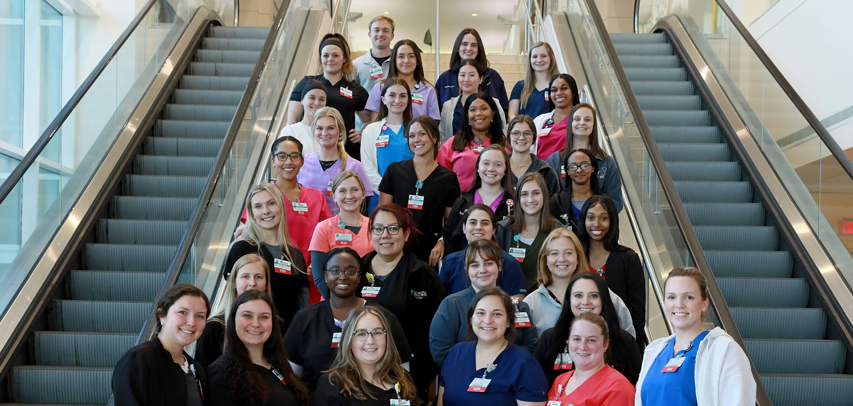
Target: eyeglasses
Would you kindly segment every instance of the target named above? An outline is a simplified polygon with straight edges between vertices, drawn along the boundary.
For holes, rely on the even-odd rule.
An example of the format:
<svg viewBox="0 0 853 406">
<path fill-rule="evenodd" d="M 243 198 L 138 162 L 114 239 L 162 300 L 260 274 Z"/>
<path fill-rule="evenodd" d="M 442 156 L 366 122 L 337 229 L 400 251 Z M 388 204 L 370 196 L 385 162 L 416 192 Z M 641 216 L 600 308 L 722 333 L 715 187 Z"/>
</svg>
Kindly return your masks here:
<svg viewBox="0 0 853 406">
<path fill-rule="evenodd" d="M 517 139 L 524 138 L 531 138 L 533 137 L 533 133 L 529 131 L 522 132 L 518 131 L 512 131 L 510 134 L 511 138 Z"/>
<path fill-rule="evenodd" d="M 384 340 L 387 333 L 385 329 L 377 329 L 371 332 L 363 330 L 358 330 L 353 332 L 352 334 L 355 338 L 357 340 L 361 342 L 367 341 L 368 337 L 371 336 L 373 337 L 375 341 L 379 341 Z"/>
<path fill-rule="evenodd" d="M 586 162 L 579 165 L 573 164 L 568 166 L 568 170 L 572 172 L 576 172 L 579 168 L 584 171 L 589 169 L 592 167 L 592 163 Z"/>
<path fill-rule="evenodd" d="M 299 153 L 295 153 L 287 154 L 283 153 L 279 153 L 275 155 L 276 159 L 282 162 L 286 162 L 288 158 L 292 161 L 295 162 L 301 159 L 302 155 Z"/>
<path fill-rule="evenodd" d="M 390 225 L 386 226 L 372 226 L 372 233 L 377 236 L 381 236 L 387 228 L 387 230 L 390 235 L 396 235 L 400 233 L 401 227 L 400 225 Z"/>
<path fill-rule="evenodd" d="M 353 277 L 357 276 L 360 272 L 359 270 L 353 269 L 348 269 L 342 272 L 340 269 L 334 268 L 332 269 L 327 269 L 325 272 L 329 274 L 331 276 L 335 278 L 340 277 L 342 273 L 347 277 Z"/>
</svg>

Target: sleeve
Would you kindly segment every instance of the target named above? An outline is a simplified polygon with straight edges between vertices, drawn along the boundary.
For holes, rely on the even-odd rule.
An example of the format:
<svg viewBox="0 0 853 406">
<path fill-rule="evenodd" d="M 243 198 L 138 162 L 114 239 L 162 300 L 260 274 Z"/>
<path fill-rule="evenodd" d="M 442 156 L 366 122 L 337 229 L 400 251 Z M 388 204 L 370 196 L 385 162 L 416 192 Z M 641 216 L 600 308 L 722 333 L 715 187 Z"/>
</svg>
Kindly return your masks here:
<svg viewBox="0 0 853 406">
<path fill-rule="evenodd" d="M 343 406 L 342 396 L 337 386 L 331 383 L 328 373 L 324 373 L 320 378 L 316 389 L 313 395 L 312 402 L 314 405 L 333 406 Z"/>
<path fill-rule="evenodd" d="M 638 255 L 633 250 L 626 252 L 625 259 L 625 267 L 624 272 L 627 291 L 626 305 L 631 315 L 637 339 L 644 345 L 646 340 L 644 327 L 645 323 L 646 295 L 646 283 L 643 269 Z"/>
<path fill-rule="evenodd" d="M 508 97 L 506 92 L 506 88 L 503 80 L 499 73 L 493 69 L 491 69 L 490 80 L 490 92 L 494 98 L 498 99 L 499 103 L 502 108 L 504 112 L 508 110 Z"/>
<path fill-rule="evenodd" d="M 447 87 L 452 80 L 452 76 L 449 70 L 447 70 L 440 75 L 436 83 L 436 90 L 438 93 L 438 105 L 442 108 L 444 107 L 444 103 L 452 97 L 450 90 L 451 88 L 455 88 L 455 86 Z"/>
<path fill-rule="evenodd" d="M 388 167 L 378 186 L 378 191 L 392 196 L 394 195 L 395 187 L 396 183 L 395 182 L 396 174 L 399 169 L 397 162 L 392 162 Z"/>
<path fill-rule="evenodd" d="M 519 338 L 517 341 L 518 345 L 532 353 L 535 349 L 538 342 L 538 336 L 536 332 L 536 327 L 532 318 L 530 320 L 532 326 L 519 328 Z M 529 316 L 531 310 L 526 302 L 519 302 L 518 306 L 520 311 L 527 312 Z"/>
<path fill-rule="evenodd" d="M 457 257 L 453 256 L 446 256 L 443 260 L 442 265 L 440 268 L 440 274 L 439 276 L 444 286 L 446 291 L 450 294 L 457 293 L 453 289 L 453 279 L 455 271 L 459 265 L 459 261 Z"/>
<path fill-rule="evenodd" d="M 511 91 L 511 96 L 510 94 L 509 100 L 520 100 L 523 89 L 524 84 L 524 80 L 519 80 L 513 87 Z"/>
<path fill-rule="evenodd" d="M 505 262 L 506 266 L 501 283 L 501 288 L 510 295 L 527 294 L 526 280 L 520 264 L 517 259 L 511 257 Z"/>
<path fill-rule="evenodd" d="M 242 212 L 241 219 L 240 219 L 242 224 L 245 224 L 247 219 L 247 212 L 245 208 L 244 208 Z"/>
<path fill-rule="evenodd" d="M 244 249 L 244 243 L 240 240 L 236 240 L 231 246 L 228 251 L 224 268 L 223 269 L 223 277 L 227 280 L 235 264 L 242 256 L 247 254 Z"/>
<path fill-rule="evenodd" d="M 453 129 L 453 122 L 454 112 L 452 108 L 450 107 L 451 103 L 445 101 L 441 114 L 441 119 L 439 123 L 439 127 L 440 139 L 445 143 L 454 136 Z M 444 145 L 442 143 L 442 148 Z"/>
<path fill-rule="evenodd" d="M 299 273 L 301 285 L 305 287 L 311 286 L 308 280 L 307 269 L 307 262 L 302 251 L 297 247 L 293 245 L 288 245 L 288 249 L 291 260 L 296 268 L 300 271 Z"/>
<path fill-rule="evenodd" d="M 320 268 L 320 265 L 315 269 L 312 266 L 312 278 L 316 287 L 323 298 L 328 298 L 329 292 L 323 273 Z M 310 251 L 311 258 L 312 264 L 322 264 L 328 251 Z"/>
<path fill-rule="evenodd" d="M 547 377 L 534 358 L 528 354 L 520 359 L 519 372 L 516 379 L 516 399 L 520 401 L 533 402 L 543 402 L 547 401 L 547 394 L 549 390 Z"/>
<path fill-rule="evenodd" d="M 442 230 L 443 234 L 445 249 L 445 257 L 453 252 L 454 247 L 452 247 L 453 234 L 461 221 L 461 216 L 459 212 L 464 204 L 465 203 L 464 198 L 460 196 L 456 200 L 451 207 L 452 207 Z"/>
<path fill-rule="evenodd" d="M 619 169 L 612 156 L 608 156 L 604 161 L 607 167 L 607 168 L 603 182 L 601 186 L 602 191 L 614 200 L 618 212 L 621 212 L 623 207 L 622 194 L 622 181 Z"/>
<path fill-rule="evenodd" d="M 380 308 L 388 320 L 394 340 L 394 344 L 397 349 L 402 363 L 409 362 L 412 358 L 412 350 L 407 337 L 396 315 L 384 308 Z"/>
<path fill-rule="evenodd" d="M 357 173 L 361 177 L 363 185 L 366 191 L 367 191 L 366 196 L 371 198 L 374 194 L 373 189 L 371 186 L 371 181 L 365 169 L 364 165 L 356 160 L 354 163 L 352 170 Z M 365 184 L 365 179 L 367 181 Z M 351 159 L 355 159 L 351 157 Z M 377 186 L 378 188 L 378 181 Z M 348 162 L 349 165 L 349 159 Z"/>
<path fill-rule="evenodd" d="M 224 326 L 218 321 L 209 319 L 206 324 L 205 328 L 197 341 L 194 357 L 195 361 L 200 364 L 204 369 L 211 365 L 222 353 L 224 340 Z"/>
<path fill-rule="evenodd" d="M 294 317 L 290 326 L 285 333 L 283 340 L 284 348 L 288 361 L 301 366 L 305 366 L 305 361 L 302 356 L 303 352 L 302 343 L 304 342 L 303 337 L 303 333 L 305 330 L 305 311 L 298 311 Z"/>
<path fill-rule="evenodd" d="M 377 153 L 375 144 L 378 130 L 379 122 L 368 124 L 363 133 L 363 138 L 360 144 L 362 163 L 367 174 L 367 178 L 369 181 L 371 190 L 375 193 L 379 191 L 379 186 L 382 180 L 378 170 Z"/>
<path fill-rule="evenodd" d="M 555 361 L 548 353 L 554 331 L 552 327 L 543 333 L 538 342 L 533 352 L 533 355 L 544 371 L 552 369 Z"/>
<path fill-rule="evenodd" d="M 321 190 L 320 194 L 319 204 L 321 213 L 319 217 L 318 221 L 321 222 L 332 217 L 331 210 L 326 202 Z M 316 225 L 315 228 L 316 231 Z"/>
<path fill-rule="evenodd" d="M 329 241 L 328 228 L 325 221 L 318 223 L 315 227 L 309 246 L 309 251 L 318 251 L 324 253 L 330 251 L 331 245 Z M 312 264 L 314 262 L 312 256 Z"/>
<path fill-rule="evenodd" d="M 453 165 L 450 156 L 452 152 L 452 143 L 454 138 L 451 135 L 441 146 L 437 157 L 437 161 L 439 164 L 452 171 L 453 169 Z"/>
<path fill-rule="evenodd" d="M 642 365 L 642 355 L 637 345 L 635 345 L 635 340 L 627 332 L 623 331 L 624 338 L 623 339 L 626 350 L 626 354 L 628 358 L 624 363 L 626 368 L 624 372 L 625 376 L 632 385 L 636 385 L 638 380 Z"/>
<path fill-rule="evenodd" d="M 457 199 L 461 197 L 461 189 L 459 183 L 458 176 L 453 172 L 451 172 L 447 179 L 444 190 L 445 190 L 444 197 L 443 207 L 447 208 L 452 207 Z"/>
<path fill-rule="evenodd" d="M 382 81 L 378 81 L 373 87 L 370 91 L 368 99 L 365 106 L 365 111 L 374 112 L 379 112 L 381 101 L 381 91 L 380 89 Z"/>
<path fill-rule="evenodd" d="M 562 189 L 561 183 L 559 178 L 556 172 L 549 166 L 547 171 L 544 171 L 545 176 L 544 176 L 549 192 L 549 197 L 558 194 Z"/>
<path fill-rule="evenodd" d="M 555 172 L 559 181 L 560 178 L 561 168 L 561 163 L 559 157 L 559 151 L 556 151 L 549 156 L 546 160 L 546 162 Z M 562 190 L 562 183 L 560 188 Z"/>
<path fill-rule="evenodd" d="M 138 406 L 149 405 L 149 377 L 142 352 L 134 349 L 131 349 L 121 358 L 114 368 L 112 376 L 112 389 L 116 406 Z"/>
<path fill-rule="evenodd" d="M 611 289 L 610 293 L 613 304 L 617 312 L 619 319 L 621 328 L 626 331 L 634 337 L 636 337 L 636 332 L 633 325 L 633 321 L 630 312 L 620 297 L 614 293 L 613 293 Z"/>
<path fill-rule="evenodd" d="M 364 110 L 368 100 L 369 95 L 367 91 L 357 82 L 353 82 L 352 85 L 353 91 L 353 95 L 354 111 L 358 112 Z"/>
<path fill-rule="evenodd" d="M 725 404 L 743 406 L 748 406 L 755 405 L 756 399 L 756 384 L 752 374 L 751 366 L 749 360 L 746 355 L 742 350 L 734 341 L 729 338 L 725 352 L 722 354 L 715 354 L 714 356 L 719 355 L 722 363 L 722 367 L 717 376 L 708 376 L 708 378 L 714 381 L 705 384 L 710 384 L 717 383 L 717 387 L 713 389 L 716 393 L 716 399 L 720 400 L 720 404 Z"/>
<path fill-rule="evenodd" d="M 441 120 L 441 116 L 439 106 L 438 98 L 434 87 L 432 90 L 427 92 L 427 97 L 425 101 L 427 109 L 427 114 L 438 122 L 442 121 Z M 426 84 L 430 87 L 431 85 Z"/>
<path fill-rule="evenodd" d="M 226 378 L 224 368 L 218 364 L 216 366 L 207 370 L 209 383 L 205 398 L 204 405 L 207 406 L 229 406 L 235 404 L 231 398 L 226 382 Z"/>
<path fill-rule="evenodd" d="M 506 108 L 504 108 L 499 110 L 499 115 L 503 125 L 503 135 L 506 136 L 506 127 L 508 123 L 506 118 L 506 114 L 505 112 Z M 506 97 L 506 94 L 504 89 L 504 97 Z M 508 106 L 508 102 L 505 99 L 505 104 L 506 102 Z"/>
<path fill-rule="evenodd" d="M 308 76 L 304 76 L 296 85 L 291 93 L 289 101 L 297 101 L 297 102 L 301 101 L 301 94 L 303 89 L 307 84 L 307 80 L 311 79 Z"/>
<path fill-rule="evenodd" d="M 457 311 L 449 306 L 449 301 L 443 300 L 440 305 L 434 316 L 430 325 L 429 336 L 429 342 L 430 352 L 436 365 L 442 366 L 453 346 L 457 344 L 456 339 L 461 322 Z"/>
</svg>

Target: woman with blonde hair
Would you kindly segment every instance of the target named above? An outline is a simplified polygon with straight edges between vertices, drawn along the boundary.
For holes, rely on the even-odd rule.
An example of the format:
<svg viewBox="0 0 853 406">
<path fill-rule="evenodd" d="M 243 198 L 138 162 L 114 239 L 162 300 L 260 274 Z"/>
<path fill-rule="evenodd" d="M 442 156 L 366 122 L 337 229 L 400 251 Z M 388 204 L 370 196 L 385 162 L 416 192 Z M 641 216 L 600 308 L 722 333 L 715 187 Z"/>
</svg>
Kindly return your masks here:
<svg viewBox="0 0 853 406">
<path fill-rule="evenodd" d="M 245 228 L 239 239 L 233 242 L 229 248 L 225 264 L 226 278 L 230 277 L 230 271 L 241 257 L 248 254 L 255 254 L 263 257 L 270 272 L 269 283 L 278 313 L 285 321 L 289 325 L 298 310 L 308 305 L 308 281 L 306 261 L 300 249 L 293 244 L 288 232 L 286 217 L 282 195 L 275 185 L 268 183 L 251 187 L 248 195 L 245 208 L 248 214 Z"/>
<path fill-rule="evenodd" d="M 322 38 L 319 50 L 322 73 L 315 76 L 305 76 L 295 87 L 291 93 L 290 100 L 288 104 L 288 114 L 287 125 L 299 122 L 303 114 L 301 99 L 303 88 L 310 86 L 310 80 L 317 80 L 326 86 L 327 99 L 326 106 L 334 108 L 340 112 L 345 130 L 340 132 L 341 137 L 347 137 L 346 152 L 358 159 L 360 158 L 360 146 L 361 136 L 355 128 L 355 116 L 358 115 L 362 122 L 368 122 L 369 114 L 364 111 L 369 95 L 367 91 L 356 81 L 355 74 L 348 43 L 344 37 L 339 34 L 328 34 Z"/>
<path fill-rule="evenodd" d="M 556 59 L 552 47 L 546 42 L 537 42 L 530 48 L 525 78 L 517 82 L 512 89 L 509 101 L 508 119 L 512 120 L 516 115 L 527 115 L 533 117 L 548 113 L 550 107 L 548 89 L 550 79 L 559 73 Z"/>
<path fill-rule="evenodd" d="M 239 258 L 234 265 L 227 280 L 227 291 L 219 305 L 216 313 L 208 319 L 206 327 L 196 344 L 195 359 L 205 368 L 222 355 L 228 312 L 236 297 L 248 290 L 256 290 L 263 291 L 272 298 L 269 269 L 264 259 L 256 254 L 248 254 Z"/>
<path fill-rule="evenodd" d="M 343 171 L 351 171 L 357 173 L 363 182 L 367 182 L 369 178 L 365 169 L 361 162 L 352 156 L 344 147 L 345 131 L 344 121 L 341 115 L 334 107 L 324 107 L 316 112 L 312 126 L 317 148 L 315 152 L 304 156 L 302 168 L 297 177 L 297 181 L 302 185 L 325 192 L 326 201 L 332 215 L 338 214 L 338 208 L 332 195 L 332 180 Z M 374 194 L 368 184 L 362 183 L 368 197 Z"/>
<path fill-rule="evenodd" d="M 394 337 L 388 321 L 383 312 L 370 305 L 358 307 L 350 311 L 343 328 L 339 350 L 332 368 L 320 377 L 312 402 L 317 405 L 331 406 L 355 404 L 364 405 L 387 406 L 397 400 L 405 400 L 414 405 L 417 400 L 417 391 L 411 377 L 402 365 L 400 356 L 394 343 Z"/>
</svg>

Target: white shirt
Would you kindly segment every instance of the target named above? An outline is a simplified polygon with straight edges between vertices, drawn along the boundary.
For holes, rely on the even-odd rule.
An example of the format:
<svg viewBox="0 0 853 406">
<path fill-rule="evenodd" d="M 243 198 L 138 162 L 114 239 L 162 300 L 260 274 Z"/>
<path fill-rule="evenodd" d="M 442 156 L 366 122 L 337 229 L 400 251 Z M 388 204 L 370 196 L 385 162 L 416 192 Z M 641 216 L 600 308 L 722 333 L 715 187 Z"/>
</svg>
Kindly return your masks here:
<svg viewBox="0 0 853 406">
<path fill-rule="evenodd" d="M 302 123 L 301 121 L 287 126 L 280 131 L 279 137 L 291 136 L 299 140 L 303 145 L 302 155 L 305 156 L 315 152 L 314 138 L 310 126 Z"/>
</svg>

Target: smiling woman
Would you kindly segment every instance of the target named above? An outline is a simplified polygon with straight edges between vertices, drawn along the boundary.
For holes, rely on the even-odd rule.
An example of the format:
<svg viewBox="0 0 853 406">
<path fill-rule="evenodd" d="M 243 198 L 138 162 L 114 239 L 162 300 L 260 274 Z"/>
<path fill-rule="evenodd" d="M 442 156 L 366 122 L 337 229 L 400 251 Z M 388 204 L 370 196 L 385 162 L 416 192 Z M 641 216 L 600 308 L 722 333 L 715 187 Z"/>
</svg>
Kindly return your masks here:
<svg viewBox="0 0 853 406">
<path fill-rule="evenodd" d="M 498 100 L 498 106 L 505 112 L 508 108 L 508 99 L 503 79 L 495 70 L 490 68 L 486 51 L 479 33 L 474 28 L 465 28 L 457 35 L 451 56 L 449 69 L 441 74 L 437 82 L 436 87 L 439 92 L 439 105 L 443 106 L 449 99 L 458 95 L 460 91 L 457 87 L 456 76 L 459 72 L 463 60 L 470 59 L 476 60 L 483 68 L 482 75 L 483 90 Z"/>
</svg>

